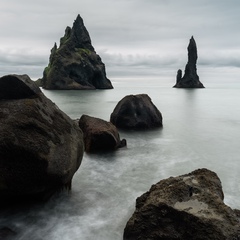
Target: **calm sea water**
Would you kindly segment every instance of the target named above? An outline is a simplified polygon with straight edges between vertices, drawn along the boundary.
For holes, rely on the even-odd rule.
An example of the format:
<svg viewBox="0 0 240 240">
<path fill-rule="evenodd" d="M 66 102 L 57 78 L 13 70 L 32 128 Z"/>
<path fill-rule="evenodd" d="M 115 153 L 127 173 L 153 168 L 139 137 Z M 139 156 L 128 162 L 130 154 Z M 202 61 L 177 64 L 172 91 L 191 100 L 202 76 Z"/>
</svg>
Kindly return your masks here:
<svg viewBox="0 0 240 240">
<path fill-rule="evenodd" d="M 206 89 L 172 89 L 173 82 L 169 82 L 169 79 L 130 78 L 120 79 L 111 79 L 114 86 L 114 90 L 78 91 L 42 91 L 56 104 L 73 119 L 80 118 L 82 114 L 86 114 L 108 120 L 118 101 L 128 94 L 146 93 L 150 96 L 153 102 L 162 113 L 164 129 L 144 132 L 126 132 L 120 131 L 120 136 L 127 139 L 127 147 L 108 154 L 85 154 L 78 172 L 74 175 L 72 192 L 68 194 L 64 192 L 54 197 L 48 202 L 41 206 L 29 207 L 7 210 L 1 213 L 0 220 L 0 225 L 6 225 L 19 232 L 18 239 L 47 240 L 122 240 L 123 231 L 127 221 L 134 211 L 136 198 L 149 189 L 151 185 L 165 178 L 188 173 L 198 168 L 207 168 L 216 172 L 221 179 L 225 196 L 225 203 L 234 208 L 240 208 L 240 179 L 239 175 L 240 169 L 240 75 L 238 84 L 237 77 L 225 80 L 221 74 L 221 81 L 215 76 L 204 82 Z"/>
</svg>

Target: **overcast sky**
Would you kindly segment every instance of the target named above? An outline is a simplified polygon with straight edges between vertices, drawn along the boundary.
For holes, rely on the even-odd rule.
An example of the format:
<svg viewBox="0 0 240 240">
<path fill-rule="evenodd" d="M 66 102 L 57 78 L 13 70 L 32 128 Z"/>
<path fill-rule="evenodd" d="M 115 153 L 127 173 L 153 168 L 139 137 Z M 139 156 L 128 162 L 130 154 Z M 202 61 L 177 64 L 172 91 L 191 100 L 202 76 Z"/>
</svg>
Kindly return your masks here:
<svg viewBox="0 0 240 240">
<path fill-rule="evenodd" d="M 179 68 L 184 69 L 187 59 L 187 47 L 190 37 L 193 35 L 197 44 L 198 52 L 198 69 L 222 69 L 229 67 L 240 73 L 240 0 L 234 0 L 139 0 L 43 0 L 1 0 L 0 9 L 0 76 L 11 73 L 28 74 L 33 80 L 42 77 L 42 72 L 48 63 L 50 51 L 55 42 L 59 45 L 59 40 L 64 34 L 66 26 L 72 27 L 73 22 L 78 14 L 80 14 L 89 33 L 95 50 L 100 56 L 105 64 L 108 77 L 117 77 L 137 74 L 158 76 L 168 71 L 175 74 Z"/>
</svg>

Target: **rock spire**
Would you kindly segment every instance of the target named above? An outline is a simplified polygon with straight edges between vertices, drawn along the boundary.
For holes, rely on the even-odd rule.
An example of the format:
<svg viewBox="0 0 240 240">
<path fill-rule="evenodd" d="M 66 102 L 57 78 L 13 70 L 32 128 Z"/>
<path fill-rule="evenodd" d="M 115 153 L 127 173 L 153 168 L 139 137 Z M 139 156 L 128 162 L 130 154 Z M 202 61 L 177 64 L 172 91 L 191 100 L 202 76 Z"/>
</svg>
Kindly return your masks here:
<svg viewBox="0 0 240 240">
<path fill-rule="evenodd" d="M 108 89 L 113 88 L 111 82 L 106 76 L 105 66 L 100 57 L 95 51 L 92 45 L 90 36 L 86 28 L 80 15 L 79 14 L 71 27 L 66 27 L 64 36 L 60 40 L 60 45 L 58 48 L 56 42 L 51 50 L 48 66 L 44 70 L 42 79 L 40 79 L 40 84 L 43 88 L 48 89 Z"/>
<path fill-rule="evenodd" d="M 187 49 L 188 51 L 188 60 L 187 64 L 185 68 L 185 72 L 183 78 L 182 75 L 182 70 L 180 69 L 178 70 L 176 79 L 176 83 L 174 86 L 174 87 L 179 88 L 204 88 L 203 84 L 199 81 L 199 77 L 197 73 L 197 69 L 196 65 L 198 56 L 197 53 L 197 48 L 196 43 L 193 37 L 192 35 Z"/>
</svg>

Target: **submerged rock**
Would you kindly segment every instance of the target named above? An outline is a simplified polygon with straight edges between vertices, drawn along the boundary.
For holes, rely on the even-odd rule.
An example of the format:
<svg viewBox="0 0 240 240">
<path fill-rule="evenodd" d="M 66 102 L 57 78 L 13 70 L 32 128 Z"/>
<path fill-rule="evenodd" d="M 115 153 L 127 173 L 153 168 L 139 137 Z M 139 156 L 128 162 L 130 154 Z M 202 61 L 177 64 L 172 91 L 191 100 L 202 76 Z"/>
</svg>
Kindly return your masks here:
<svg viewBox="0 0 240 240">
<path fill-rule="evenodd" d="M 110 116 L 110 120 L 117 128 L 138 130 L 143 129 L 150 129 L 158 127 L 162 127 L 162 114 L 152 102 L 150 97 L 146 94 L 139 94 L 137 95 L 130 95 L 126 96 L 121 100 L 118 103 Z"/>
<path fill-rule="evenodd" d="M 83 137 L 82 132 L 78 125 L 59 109 L 53 102 L 48 99 L 27 75 L 9 75 L 0 78 L 0 202 L 5 201 L 15 201 L 35 199 L 37 200 L 46 198 L 63 187 L 70 188 L 73 175 L 80 166 L 84 150 Z"/>
<path fill-rule="evenodd" d="M 137 199 L 136 204 L 136 209 L 126 226 L 124 232 L 124 240 L 167 239 L 178 239 L 187 240 L 191 239 L 198 240 L 227 240 L 240 239 L 240 223 L 238 218 L 236 212 L 223 203 L 224 197 L 220 180 L 217 174 L 207 169 L 198 169 L 188 174 L 176 177 L 171 177 L 160 182 L 152 186 L 150 190 Z"/>
<path fill-rule="evenodd" d="M 90 152 L 105 151 L 114 150 L 120 147 L 126 146 L 126 141 L 125 139 L 121 140 L 117 129 L 113 124 L 104 120 L 86 115 L 82 115 L 79 121 L 79 126 L 82 130 L 84 135 L 85 148 L 86 152 Z"/>
<path fill-rule="evenodd" d="M 180 69 L 178 70 L 176 79 L 176 83 L 174 86 L 174 87 L 179 88 L 204 88 L 203 84 L 200 82 L 199 77 L 197 73 L 197 70 L 196 65 L 198 56 L 197 55 L 197 48 L 196 43 L 193 37 L 191 37 L 188 47 L 188 62 L 185 68 L 185 72 L 183 78 L 182 75 L 182 70 Z"/>
<path fill-rule="evenodd" d="M 67 27 L 65 31 L 65 35 L 60 39 L 60 45 L 58 49 L 56 42 L 53 48 L 52 48 L 48 66 L 44 69 L 43 78 L 39 81 L 41 86 L 46 89 L 109 89 L 113 88 L 110 80 L 106 77 L 105 66 L 101 59 L 99 55 L 97 55 L 92 45 L 90 37 L 88 32 L 84 25 L 82 18 L 78 15 L 74 23 L 72 28 Z"/>
</svg>

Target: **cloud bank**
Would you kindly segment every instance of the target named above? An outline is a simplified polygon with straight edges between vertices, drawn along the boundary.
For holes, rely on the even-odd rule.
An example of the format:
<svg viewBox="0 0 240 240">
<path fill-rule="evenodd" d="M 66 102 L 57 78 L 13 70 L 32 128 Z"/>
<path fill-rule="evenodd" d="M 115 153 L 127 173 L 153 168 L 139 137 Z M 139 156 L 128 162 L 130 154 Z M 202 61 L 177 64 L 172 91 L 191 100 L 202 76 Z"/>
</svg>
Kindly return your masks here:
<svg viewBox="0 0 240 240">
<path fill-rule="evenodd" d="M 240 2 L 236 0 L 225 1 L 221 0 L 214 0 L 210 1 L 204 0 L 196 1 L 184 0 L 180 1 L 176 0 L 121 0 L 117 1 L 109 0 L 71 0 L 67 1 L 59 0 L 37 0 L 33 1 L 27 0 L 23 2 L 16 0 L 2 0 L 0 9 L 1 13 L 0 30 L 0 75 L 12 73 L 27 74 L 34 79 L 42 77 L 42 73 L 48 62 L 50 50 L 55 42 L 59 43 L 59 39 L 63 36 L 66 26 L 71 26 L 78 13 L 81 15 L 92 39 L 93 45 L 105 64 L 107 72 L 111 77 L 116 77 L 141 74 L 157 76 L 167 69 L 170 73 L 174 73 L 180 68 L 184 69 L 187 59 L 187 46 L 190 38 L 193 34 L 198 48 L 198 68 L 214 67 L 212 68 L 225 67 L 240 68 L 240 34 L 239 30 L 240 16 L 238 10 L 240 6 Z"/>
</svg>

